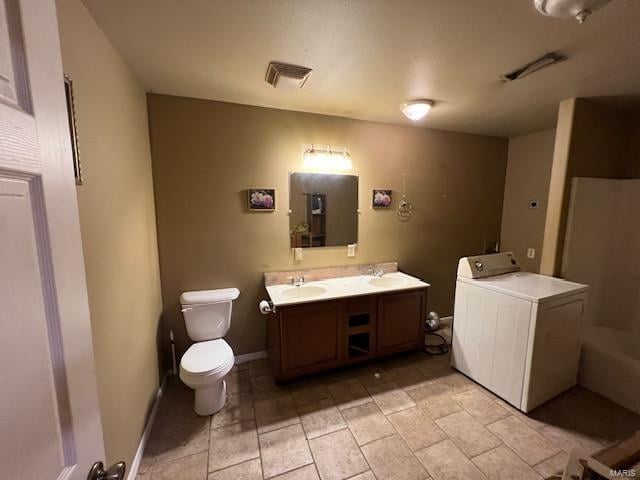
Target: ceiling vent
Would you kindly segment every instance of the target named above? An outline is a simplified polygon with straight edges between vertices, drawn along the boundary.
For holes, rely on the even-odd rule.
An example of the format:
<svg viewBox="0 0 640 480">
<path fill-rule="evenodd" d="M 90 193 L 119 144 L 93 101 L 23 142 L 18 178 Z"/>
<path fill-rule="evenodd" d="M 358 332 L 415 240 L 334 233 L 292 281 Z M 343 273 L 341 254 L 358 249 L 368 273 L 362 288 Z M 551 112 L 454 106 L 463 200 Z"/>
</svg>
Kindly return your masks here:
<svg viewBox="0 0 640 480">
<path fill-rule="evenodd" d="M 506 82 L 509 82 L 520 79 L 546 67 L 567 60 L 567 57 L 557 52 L 550 52 L 535 60 L 513 71 L 501 76 L 501 79 Z"/>
<path fill-rule="evenodd" d="M 302 88 L 311 74 L 312 69 L 305 67 L 296 65 L 277 62 L 272 62 L 269 63 L 266 74 L 265 80 L 274 87 L 287 88 Z"/>
</svg>

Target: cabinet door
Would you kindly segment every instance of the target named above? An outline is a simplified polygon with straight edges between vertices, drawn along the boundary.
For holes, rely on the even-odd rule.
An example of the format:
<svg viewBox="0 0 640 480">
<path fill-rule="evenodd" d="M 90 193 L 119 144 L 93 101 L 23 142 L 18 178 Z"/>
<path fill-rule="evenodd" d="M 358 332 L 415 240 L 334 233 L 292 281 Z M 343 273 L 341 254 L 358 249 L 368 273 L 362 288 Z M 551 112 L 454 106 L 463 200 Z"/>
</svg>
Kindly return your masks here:
<svg viewBox="0 0 640 480">
<path fill-rule="evenodd" d="M 341 302 L 324 302 L 322 303 L 286 308 L 281 311 L 282 331 L 282 353 L 283 369 L 287 373 L 303 373 L 310 372 L 335 365 L 339 362 L 341 321 L 344 317 L 344 309 Z"/>
<path fill-rule="evenodd" d="M 383 354 L 420 347 L 424 341 L 423 328 L 426 306 L 426 291 L 413 291 L 412 292 L 384 295 L 380 296 L 378 301 L 377 338 L 377 354 Z"/>
</svg>

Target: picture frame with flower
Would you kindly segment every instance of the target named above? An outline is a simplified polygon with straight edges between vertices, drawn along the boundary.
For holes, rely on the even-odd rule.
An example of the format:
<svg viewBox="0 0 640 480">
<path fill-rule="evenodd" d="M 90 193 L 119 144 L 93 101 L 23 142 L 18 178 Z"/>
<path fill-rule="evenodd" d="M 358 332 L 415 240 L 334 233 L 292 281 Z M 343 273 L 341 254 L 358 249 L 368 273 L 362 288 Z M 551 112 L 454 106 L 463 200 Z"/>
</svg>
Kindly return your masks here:
<svg viewBox="0 0 640 480">
<path fill-rule="evenodd" d="M 372 207 L 378 209 L 391 208 L 392 198 L 392 190 L 388 189 L 374 189 L 372 199 Z"/>
<path fill-rule="evenodd" d="M 275 211 L 276 203 L 275 189 L 248 189 L 248 209 L 251 211 Z"/>
</svg>

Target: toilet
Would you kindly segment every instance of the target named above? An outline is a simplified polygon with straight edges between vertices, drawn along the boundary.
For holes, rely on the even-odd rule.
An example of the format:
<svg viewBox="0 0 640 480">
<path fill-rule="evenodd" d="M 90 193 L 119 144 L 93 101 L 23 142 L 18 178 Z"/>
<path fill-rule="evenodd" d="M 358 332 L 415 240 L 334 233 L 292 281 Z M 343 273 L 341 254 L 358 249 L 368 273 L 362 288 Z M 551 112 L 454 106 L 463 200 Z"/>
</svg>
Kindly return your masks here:
<svg viewBox="0 0 640 480">
<path fill-rule="evenodd" d="M 234 365 L 234 355 L 231 348 L 222 337 L 229 331 L 231 319 L 232 303 L 239 295 L 239 290 L 234 288 L 212 290 L 185 292 L 180 295 L 180 302 L 188 336 L 195 342 L 183 355 L 180 362 L 180 377 L 184 384 L 195 390 L 195 413 L 202 416 L 211 415 L 223 408 L 226 400 L 226 387 L 224 379 Z"/>
</svg>

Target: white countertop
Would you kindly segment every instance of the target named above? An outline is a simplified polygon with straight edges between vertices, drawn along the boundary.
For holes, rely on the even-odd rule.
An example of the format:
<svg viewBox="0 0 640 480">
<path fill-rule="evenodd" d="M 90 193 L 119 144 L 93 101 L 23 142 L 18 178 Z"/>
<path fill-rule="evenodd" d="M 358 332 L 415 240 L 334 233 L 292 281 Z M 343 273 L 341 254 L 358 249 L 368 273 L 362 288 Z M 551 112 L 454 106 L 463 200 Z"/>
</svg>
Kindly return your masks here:
<svg viewBox="0 0 640 480">
<path fill-rule="evenodd" d="M 334 278 L 308 282 L 298 287 L 288 284 L 267 286 L 266 289 L 274 306 L 281 306 L 314 302 L 341 298 L 400 291 L 427 287 L 431 285 L 413 276 L 397 271 L 378 277 L 367 275 Z M 395 285 L 383 286 L 375 285 L 376 282 L 393 282 Z M 313 296 L 305 295 L 312 292 Z"/>
</svg>

